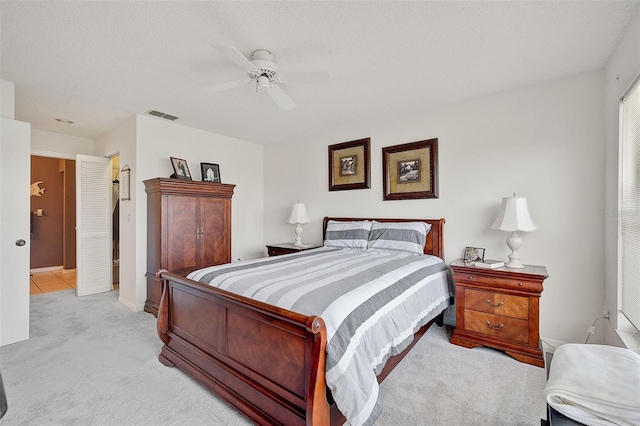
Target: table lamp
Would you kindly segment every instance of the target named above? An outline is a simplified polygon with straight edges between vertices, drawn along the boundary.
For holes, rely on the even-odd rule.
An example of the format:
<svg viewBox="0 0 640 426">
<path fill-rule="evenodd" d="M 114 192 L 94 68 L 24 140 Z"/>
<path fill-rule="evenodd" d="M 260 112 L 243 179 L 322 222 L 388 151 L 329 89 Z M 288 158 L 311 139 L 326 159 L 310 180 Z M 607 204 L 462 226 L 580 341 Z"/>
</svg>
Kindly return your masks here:
<svg viewBox="0 0 640 426">
<path fill-rule="evenodd" d="M 296 235 L 296 238 L 294 244 L 298 246 L 302 246 L 303 244 L 301 239 L 301 235 L 303 231 L 301 224 L 310 223 L 310 220 L 307 214 L 306 209 L 304 203 L 297 202 L 293 204 L 292 211 L 287 223 L 296 224 L 294 231 Z"/>
<path fill-rule="evenodd" d="M 519 232 L 529 232 L 538 229 L 532 220 L 529 212 L 527 199 L 522 197 L 516 197 L 514 192 L 514 197 L 508 197 L 502 198 L 501 208 L 497 218 L 490 229 L 512 232 L 505 241 L 512 252 L 509 256 L 509 261 L 504 265 L 509 268 L 524 268 L 517 250 L 522 246 L 522 239 Z"/>
</svg>

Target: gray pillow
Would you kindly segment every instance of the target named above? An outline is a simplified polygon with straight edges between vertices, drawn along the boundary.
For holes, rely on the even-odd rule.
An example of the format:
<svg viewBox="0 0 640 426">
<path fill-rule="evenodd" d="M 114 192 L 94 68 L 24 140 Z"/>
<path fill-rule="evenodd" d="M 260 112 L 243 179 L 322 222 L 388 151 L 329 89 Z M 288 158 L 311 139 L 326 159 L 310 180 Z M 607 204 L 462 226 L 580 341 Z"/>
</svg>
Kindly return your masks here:
<svg viewBox="0 0 640 426">
<path fill-rule="evenodd" d="M 356 221 L 346 222 L 329 220 L 325 235 L 324 246 L 328 247 L 345 248 L 363 250 L 367 249 L 369 235 L 372 225 L 372 221 Z"/>
<path fill-rule="evenodd" d="M 380 222 L 374 221 L 369 235 L 368 248 L 369 251 L 387 252 L 402 252 L 416 254 L 423 254 L 426 241 L 426 236 L 431 228 L 430 224 L 423 222 Z"/>
</svg>

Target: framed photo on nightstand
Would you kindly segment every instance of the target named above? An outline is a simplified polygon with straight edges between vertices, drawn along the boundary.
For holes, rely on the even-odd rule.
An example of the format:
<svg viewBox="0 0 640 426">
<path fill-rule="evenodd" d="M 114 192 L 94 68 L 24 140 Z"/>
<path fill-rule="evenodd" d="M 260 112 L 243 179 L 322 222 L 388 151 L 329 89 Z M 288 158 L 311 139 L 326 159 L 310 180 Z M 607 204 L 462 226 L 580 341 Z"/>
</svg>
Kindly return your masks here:
<svg viewBox="0 0 640 426">
<path fill-rule="evenodd" d="M 484 256 L 485 250 L 484 248 L 470 247 L 465 247 L 464 255 L 464 259 L 465 263 L 470 262 L 476 262 L 476 261 L 480 262 L 484 261 Z"/>
</svg>

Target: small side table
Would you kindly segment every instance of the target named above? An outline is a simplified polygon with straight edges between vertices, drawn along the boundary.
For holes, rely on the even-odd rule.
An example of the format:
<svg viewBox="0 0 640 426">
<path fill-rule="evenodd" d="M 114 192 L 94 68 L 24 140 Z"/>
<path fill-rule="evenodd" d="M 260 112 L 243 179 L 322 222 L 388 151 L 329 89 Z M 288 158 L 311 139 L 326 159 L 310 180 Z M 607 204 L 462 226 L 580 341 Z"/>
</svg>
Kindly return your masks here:
<svg viewBox="0 0 640 426">
<path fill-rule="evenodd" d="M 306 250 L 321 247 L 316 245 L 311 245 L 297 246 L 292 243 L 280 243 L 274 244 L 266 245 L 268 252 L 269 257 L 293 253 Z"/>
<path fill-rule="evenodd" d="M 539 301 L 543 288 L 543 282 L 548 276 L 545 266 L 525 265 L 523 269 L 506 268 L 488 269 L 465 265 L 464 260 L 458 260 L 451 263 L 456 285 L 456 326 L 451 339 L 451 343 L 470 348 L 486 346 L 501 350 L 519 361 L 544 368 L 544 358 L 540 347 L 539 330 Z"/>
</svg>

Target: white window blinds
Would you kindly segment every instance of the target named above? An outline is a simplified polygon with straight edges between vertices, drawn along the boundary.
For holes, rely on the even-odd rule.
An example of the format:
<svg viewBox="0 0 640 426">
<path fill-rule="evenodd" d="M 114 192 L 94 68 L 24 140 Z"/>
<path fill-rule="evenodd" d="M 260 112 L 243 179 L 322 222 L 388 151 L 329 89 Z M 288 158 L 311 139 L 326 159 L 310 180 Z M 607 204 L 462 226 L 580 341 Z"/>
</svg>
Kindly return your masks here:
<svg viewBox="0 0 640 426">
<path fill-rule="evenodd" d="M 621 210 L 619 216 L 619 226 L 621 237 L 619 257 L 620 265 L 621 291 L 621 308 L 622 312 L 636 328 L 640 329 L 640 79 L 622 100 L 622 119 L 621 128 L 622 132 L 620 193 L 621 203 Z"/>
</svg>

